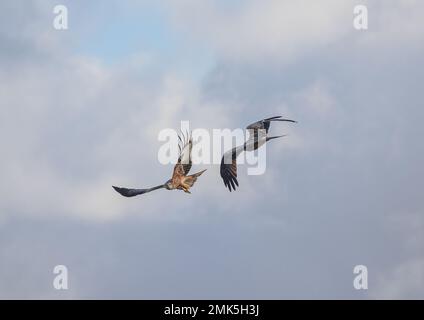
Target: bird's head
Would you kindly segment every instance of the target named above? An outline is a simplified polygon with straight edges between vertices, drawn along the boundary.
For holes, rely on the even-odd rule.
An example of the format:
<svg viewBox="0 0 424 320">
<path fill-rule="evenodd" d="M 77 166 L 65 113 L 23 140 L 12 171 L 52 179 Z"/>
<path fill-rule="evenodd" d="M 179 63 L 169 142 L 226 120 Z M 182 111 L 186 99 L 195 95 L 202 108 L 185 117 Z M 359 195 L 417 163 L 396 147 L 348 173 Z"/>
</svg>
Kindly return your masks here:
<svg viewBox="0 0 424 320">
<path fill-rule="evenodd" d="M 171 180 L 168 180 L 164 185 L 167 190 L 171 190 L 175 188 L 173 186 Z"/>
</svg>

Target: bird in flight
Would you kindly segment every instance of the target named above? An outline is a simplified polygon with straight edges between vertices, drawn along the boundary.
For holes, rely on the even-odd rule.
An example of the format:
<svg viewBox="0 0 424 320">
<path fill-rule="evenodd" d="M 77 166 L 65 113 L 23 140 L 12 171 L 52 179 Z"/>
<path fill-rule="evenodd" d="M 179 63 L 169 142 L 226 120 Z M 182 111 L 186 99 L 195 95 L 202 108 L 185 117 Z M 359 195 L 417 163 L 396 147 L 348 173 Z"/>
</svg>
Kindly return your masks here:
<svg viewBox="0 0 424 320">
<path fill-rule="evenodd" d="M 199 176 L 203 174 L 206 170 L 201 171 L 191 175 L 187 175 L 192 167 L 192 162 L 191 155 L 193 144 L 191 136 L 187 134 L 187 138 L 184 134 L 182 139 L 179 135 L 179 156 L 178 161 L 174 168 L 172 177 L 168 181 L 161 185 L 154 187 L 146 189 L 132 189 L 124 188 L 113 186 L 114 189 L 123 196 L 128 197 L 132 197 L 150 192 L 156 190 L 164 188 L 168 190 L 173 190 L 175 189 L 182 190 L 187 193 L 191 193 L 189 190 L 194 184 Z"/>
<path fill-rule="evenodd" d="M 224 184 L 230 191 L 235 190 L 239 186 L 237 178 L 237 157 L 244 151 L 252 151 L 256 150 L 266 143 L 267 141 L 286 136 L 284 135 L 268 137 L 267 135 L 272 121 L 282 121 L 296 123 L 294 120 L 284 119 L 280 116 L 276 116 L 270 118 L 264 119 L 251 124 L 246 128 L 250 133 L 249 138 L 244 144 L 233 148 L 224 153 L 221 161 L 220 170 L 220 174 L 223 180 Z"/>
</svg>

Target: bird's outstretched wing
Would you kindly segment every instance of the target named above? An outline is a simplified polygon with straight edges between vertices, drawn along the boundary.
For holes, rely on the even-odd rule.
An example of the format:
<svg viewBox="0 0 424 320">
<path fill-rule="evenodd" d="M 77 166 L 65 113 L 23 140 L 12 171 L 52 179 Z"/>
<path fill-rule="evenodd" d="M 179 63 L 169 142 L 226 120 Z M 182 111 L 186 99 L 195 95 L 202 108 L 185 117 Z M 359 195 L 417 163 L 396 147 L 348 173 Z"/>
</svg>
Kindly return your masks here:
<svg viewBox="0 0 424 320">
<path fill-rule="evenodd" d="M 249 125 L 245 128 L 249 130 L 251 134 L 250 139 L 254 138 L 255 139 L 257 140 L 259 135 L 259 130 L 264 130 L 267 135 L 272 121 L 282 121 L 296 123 L 296 121 L 282 118 L 282 116 L 274 116 L 276 117 L 272 117 L 258 121 Z"/>
<path fill-rule="evenodd" d="M 179 139 L 179 156 L 177 164 L 174 167 L 174 171 L 173 175 L 178 174 L 178 175 L 182 175 L 184 176 L 188 174 L 192 166 L 192 161 L 191 154 L 193 145 L 192 140 L 192 136 L 187 133 L 186 135 L 182 134 L 178 137 Z"/>
<path fill-rule="evenodd" d="M 146 193 L 159 189 L 166 187 L 164 186 L 166 185 L 161 185 L 152 188 L 146 189 L 131 189 L 112 186 L 115 190 L 123 196 L 126 197 L 132 197 Z"/>
<path fill-rule="evenodd" d="M 264 142 L 262 139 L 266 139 L 265 142 L 269 140 L 281 137 L 283 136 L 268 137 L 267 135 L 272 121 L 284 121 L 296 123 L 296 121 L 282 118 L 282 116 L 276 116 L 261 120 L 251 124 L 247 128 L 250 133 L 249 139 L 242 145 L 234 148 L 226 152 L 223 156 L 221 161 L 220 172 L 222 178 L 226 187 L 231 191 L 236 189 L 236 185 L 238 188 L 237 171 L 237 158 L 244 150 L 249 150 L 249 146 L 253 146 L 254 151 L 259 147 L 258 139 Z"/>
<path fill-rule="evenodd" d="M 244 149 L 244 145 L 236 147 L 224 153 L 221 161 L 220 170 L 220 174 L 223 180 L 224 184 L 230 191 L 234 190 L 239 186 L 237 178 L 237 158 L 241 153 Z"/>
</svg>

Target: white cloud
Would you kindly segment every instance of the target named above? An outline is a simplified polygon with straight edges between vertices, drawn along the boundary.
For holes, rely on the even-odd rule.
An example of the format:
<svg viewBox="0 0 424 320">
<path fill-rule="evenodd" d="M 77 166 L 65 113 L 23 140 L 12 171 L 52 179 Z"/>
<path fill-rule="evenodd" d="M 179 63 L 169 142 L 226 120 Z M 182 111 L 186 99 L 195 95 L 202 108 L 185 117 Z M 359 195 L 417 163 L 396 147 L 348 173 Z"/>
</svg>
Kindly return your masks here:
<svg viewBox="0 0 424 320">
<path fill-rule="evenodd" d="M 383 275 L 379 276 L 376 282 L 376 288 L 370 291 L 372 297 L 379 299 L 423 299 L 424 295 L 424 258 L 417 258 L 400 264 L 388 272 Z"/>
<path fill-rule="evenodd" d="M 0 171 L 2 177 L 0 207 L 1 217 L 7 217 L 13 214 L 48 217 L 61 215 L 81 219 L 99 221 L 121 218 L 128 214 L 155 215 L 155 212 L 166 212 L 166 203 L 148 200 L 161 198 L 160 192 L 148 196 L 141 202 L 122 198 L 110 186 L 117 185 L 132 187 L 148 187 L 164 183 L 172 174 L 172 166 L 162 166 L 157 163 L 158 137 L 159 130 L 169 127 L 179 130 L 180 120 L 190 120 L 192 127 L 220 126 L 226 118 L 226 107 L 201 102 L 198 86 L 188 78 L 170 71 L 154 74 L 148 69 L 154 61 L 142 57 L 142 61 L 136 58 L 111 66 L 104 65 L 95 58 L 82 56 L 68 52 L 59 59 L 55 48 L 46 48 L 42 61 L 28 59 L 25 64 L 18 63 L 9 68 L 0 71 L 0 98 L 2 105 L 0 112 L 0 143 L 2 150 L 2 164 Z M 182 204 L 182 196 L 178 198 L 174 191 L 175 202 Z"/>
<path fill-rule="evenodd" d="M 354 1 L 339 1 L 335 0 L 315 1 L 285 1 L 275 0 L 242 2 L 231 10 L 213 1 L 197 1 L 187 0 L 174 5 L 176 21 L 178 25 L 195 35 L 197 40 L 211 46 L 221 56 L 236 62 L 259 60 L 266 64 L 268 58 L 284 61 L 290 61 L 300 54 L 310 53 L 328 45 L 342 36 L 352 30 L 353 10 Z"/>
<path fill-rule="evenodd" d="M 352 1 L 240 1 L 233 5 L 210 1 L 183 1 L 172 5 L 175 24 L 195 37 L 188 47 L 206 47 L 215 54 L 216 65 L 201 83 L 174 70 L 155 68 L 162 58 L 141 52 L 111 66 L 79 53 L 76 43 L 66 40 L 87 36 L 75 10 L 69 33 L 59 35 L 43 30 L 50 27 L 51 7 L 43 1 L 32 2 L 27 11 L 13 1 L 0 2 L 3 31 L 21 21 L 24 26 L 0 34 L 6 44 L 0 52 L 0 143 L 1 147 L 0 220 L 5 228 L 2 239 L 5 265 L 0 274 L 2 280 L 27 272 L 36 279 L 55 262 L 69 256 L 79 287 L 78 296 L 108 296 L 104 288 L 111 288 L 111 295 L 135 297 L 143 290 L 143 297 L 194 296 L 200 292 L 197 279 L 207 279 L 216 296 L 224 290 L 227 297 L 253 296 L 258 298 L 303 297 L 308 294 L 318 297 L 352 297 L 350 262 L 371 260 L 381 275 L 376 296 L 405 297 L 422 295 L 415 283 L 422 283 L 422 189 L 423 135 L 421 99 L 422 68 L 415 67 L 422 60 L 410 53 L 422 50 L 422 42 L 416 41 L 422 29 L 420 2 L 401 1 L 398 16 L 394 0 L 387 6 L 370 4 L 370 31 L 358 33 L 352 29 Z M 171 174 L 172 166 L 163 167 L 157 161 L 157 131 L 169 126 L 178 129 L 181 120 L 190 120 L 193 127 L 215 128 L 243 126 L 262 117 L 279 114 L 298 120 L 299 124 L 291 126 L 274 124 L 271 131 L 291 134 L 287 139 L 270 144 L 266 176 L 246 176 L 244 166 L 240 168 L 240 190 L 231 194 L 223 187 L 218 166 L 209 167 L 190 196 L 180 192 L 159 191 L 136 199 L 122 198 L 111 189 L 112 184 L 141 187 L 163 183 Z M 9 281 L 0 296 L 22 296 L 30 286 L 32 297 L 39 297 L 44 278 L 30 284 Z M 406 227 L 393 233 L 382 228 L 389 218 Z M 173 292 L 162 279 L 172 279 L 168 269 L 182 270 L 183 277 L 173 278 Z M 227 274 L 241 269 L 237 285 L 228 284 Z M 35 253 L 44 252 L 37 265 L 29 264 Z M 24 19 L 33 8 L 36 13 L 27 26 Z M 92 16 L 97 3 L 93 2 L 85 17 Z M 197 262 L 190 266 L 182 256 Z M 396 155 L 390 142 L 396 139 Z M 67 250 L 63 250 L 59 238 L 65 241 Z M 45 285 L 49 293 L 51 281 L 49 277 Z M 88 19 L 96 29 L 98 21 Z M 97 275 L 99 264 L 104 273 Z M 249 261 L 249 268 L 239 269 Z M 114 222 L 104 227 L 105 220 Z M 193 70 L 199 66 L 193 61 Z"/>
<path fill-rule="evenodd" d="M 354 17 L 353 9 L 359 2 L 351 0 L 346 1 L 328 0 L 318 1 L 308 0 L 290 1 L 272 0 L 258 1 L 254 0 L 238 2 L 232 5 L 210 0 L 205 1 L 186 0 L 172 3 L 172 17 L 177 27 L 191 35 L 196 43 L 201 43 L 212 50 L 216 57 L 238 64 L 251 63 L 266 65 L 279 62 L 290 63 L 308 55 L 315 55 L 330 48 L 337 50 L 336 44 L 348 41 L 352 44 L 349 48 L 354 52 L 363 51 L 364 55 L 367 49 L 393 49 L 393 42 L 400 44 L 395 50 L 402 50 L 402 46 L 415 42 L 415 46 L 422 47 L 421 40 L 424 34 L 424 27 L 422 23 L 424 8 L 422 1 L 414 0 L 376 2 L 367 0 L 360 3 L 368 6 L 369 26 L 368 31 L 357 31 L 352 26 Z"/>
</svg>

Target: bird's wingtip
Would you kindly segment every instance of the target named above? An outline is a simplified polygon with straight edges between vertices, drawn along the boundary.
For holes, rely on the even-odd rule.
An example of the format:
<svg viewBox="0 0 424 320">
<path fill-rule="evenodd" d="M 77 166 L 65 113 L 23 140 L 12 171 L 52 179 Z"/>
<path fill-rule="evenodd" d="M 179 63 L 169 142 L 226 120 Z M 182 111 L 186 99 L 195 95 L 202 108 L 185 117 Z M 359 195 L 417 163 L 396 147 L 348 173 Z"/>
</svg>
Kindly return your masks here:
<svg viewBox="0 0 424 320">
<path fill-rule="evenodd" d="M 112 186 L 112 187 L 114 190 L 122 195 L 123 195 L 123 188 L 115 186 Z"/>
</svg>

